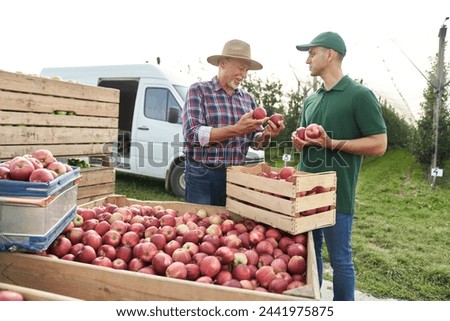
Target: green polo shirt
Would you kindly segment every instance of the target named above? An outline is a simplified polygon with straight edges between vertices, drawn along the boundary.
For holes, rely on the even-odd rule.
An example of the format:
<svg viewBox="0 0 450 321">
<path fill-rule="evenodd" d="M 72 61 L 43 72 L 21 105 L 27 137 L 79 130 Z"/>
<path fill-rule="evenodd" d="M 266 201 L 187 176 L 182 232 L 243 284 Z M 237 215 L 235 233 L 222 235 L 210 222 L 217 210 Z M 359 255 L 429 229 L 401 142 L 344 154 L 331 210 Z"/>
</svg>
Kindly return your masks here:
<svg viewBox="0 0 450 321">
<path fill-rule="evenodd" d="M 381 113 L 381 108 L 378 101 L 372 91 L 345 75 L 332 89 L 327 91 L 322 87 L 315 93 L 305 99 L 304 106 L 302 113 L 301 125 L 305 127 L 309 124 L 314 123 L 321 124 L 331 139 L 349 140 L 377 134 L 386 133 L 386 126 Z M 337 179 L 337 197 L 336 212 L 354 214 L 356 185 L 362 161 L 362 156 L 335 150 L 325 149 L 313 146 L 303 148 L 299 169 L 308 172 L 336 171 Z"/>
</svg>

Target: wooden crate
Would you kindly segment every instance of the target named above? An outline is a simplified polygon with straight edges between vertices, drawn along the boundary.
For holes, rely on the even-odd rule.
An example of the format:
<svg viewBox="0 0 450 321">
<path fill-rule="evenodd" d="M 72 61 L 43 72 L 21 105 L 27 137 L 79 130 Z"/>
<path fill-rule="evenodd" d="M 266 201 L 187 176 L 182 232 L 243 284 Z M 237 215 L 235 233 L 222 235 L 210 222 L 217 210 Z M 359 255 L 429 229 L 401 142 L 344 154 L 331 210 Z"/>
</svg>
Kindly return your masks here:
<svg viewBox="0 0 450 321">
<path fill-rule="evenodd" d="M 264 162 L 256 165 L 246 166 L 232 166 L 227 169 L 227 193 L 226 208 L 230 211 L 244 217 L 273 226 L 294 235 L 335 224 L 336 186 L 336 175 L 334 171 L 314 174 L 300 171 L 296 171 L 294 182 L 288 182 L 284 180 L 279 180 L 258 176 L 260 172 L 280 171 L 280 168 L 272 168 Z M 318 186 L 323 186 L 330 191 L 308 195 L 304 195 L 307 191 L 311 191 Z M 306 216 L 307 211 L 322 208 L 321 212 Z"/>
<path fill-rule="evenodd" d="M 0 290 L 8 290 L 17 292 L 23 295 L 25 301 L 80 301 L 72 297 L 57 294 L 53 293 L 20 286 L 4 283 L 0 283 Z"/>
<path fill-rule="evenodd" d="M 114 167 L 94 166 L 87 168 L 83 168 L 80 172 L 82 176 L 79 185 L 78 190 L 77 205 L 89 202 L 115 193 L 115 171 Z"/>
<path fill-rule="evenodd" d="M 104 159 L 103 165 L 111 166 L 108 161 L 112 155 L 112 146 L 118 137 L 119 91 L 115 89 L 105 88 L 34 76 L 0 71 L 0 160 L 8 160 L 19 155 L 29 154 L 38 149 L 49 149 L 57 159 L 69 158 L 100 157 Z M 98 191 L 92 195 L 97 197 L 114 193 L 114 179 L 107 181 L 98 181 Z M 92 177 L 97 175 L 86 170 L 83 181 L 89 180 L 89 186 L 97 184 Z M 112 167 L 103 171 L 111 173 Z M 83 195 L 83 201 L 87 200 Z"/>
<path fill-rule="evenodd" d="M 117 300 L 137 301 L 144 300 L 228 301 L 236 301 L 297 300 L 308 301 L 320 299 L 320 293 L 312 232 L 308 232 L 306 286 L 287 291 L 282 294 L 269 293 L 201 283 L 158 276 L 123 270 L 116 270 L 93 265 L 63 260 L 58 260 L 38 255 L 18 253 L 0 253 L 0 282 L 9 283 L 64 295 L 69 295 L 84 300 L 94 301 Z M 237 215 L 229 212 L 223 207 L 210 206 L 180 202 L 144 201 L 126 198 L 122 195 L 112 195 L 80 205 L 80 207 L 92 207 L 110 203 L 120 206 L 127 206 L 133 204 L 149 205 L 150 206 L 161 205 L 165 208 L 172 208 L 181 213 L 188 211 L 196 211 L 201 208 L 205 209 L 209 215 L 217 213 L 229 213 L 232 218 L 236 220 L 242 219 Z"/>
</svg>

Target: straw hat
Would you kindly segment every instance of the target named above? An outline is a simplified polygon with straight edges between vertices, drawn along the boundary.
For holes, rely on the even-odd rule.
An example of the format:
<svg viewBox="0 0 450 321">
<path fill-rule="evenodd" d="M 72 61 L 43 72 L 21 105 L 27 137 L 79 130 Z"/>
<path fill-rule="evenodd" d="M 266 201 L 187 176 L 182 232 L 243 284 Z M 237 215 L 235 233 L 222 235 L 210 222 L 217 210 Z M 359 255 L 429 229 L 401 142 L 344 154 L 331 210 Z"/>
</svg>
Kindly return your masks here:
<svg viewBox="0 0 450 321">
<path fill-rule="evenodd" d="M 214 55 L 207 58 L 207 61 L 211 64 L 215 66 L 219 66 L 219 59 L 222 57 L 241 59 L 249 62 L 250 64 L 249 70 L 259 70 L 263 68 L 263 67 L 260 63 L 256 61 L 251 59 L 251 50 L 249 44 L 240 40 L 234 39 L 225 43 L 223 49 L 222 54 L 218 55 Z"/>
</svg>

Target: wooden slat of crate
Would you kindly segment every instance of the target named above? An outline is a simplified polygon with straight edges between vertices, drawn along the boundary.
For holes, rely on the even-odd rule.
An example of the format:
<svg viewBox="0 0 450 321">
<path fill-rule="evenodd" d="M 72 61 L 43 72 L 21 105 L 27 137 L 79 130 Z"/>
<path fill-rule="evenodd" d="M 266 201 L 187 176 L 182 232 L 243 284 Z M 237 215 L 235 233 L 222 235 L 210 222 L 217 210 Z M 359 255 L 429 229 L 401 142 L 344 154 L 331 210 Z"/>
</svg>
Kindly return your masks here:
<svg viewBox="0 0 450 321">
<path fill-rule="evenodd" d="M 6 283 L 0 283 L 0 290 L 8 290 L 17 292 L 23 295 L 25 301 L 79 301 L 79 299 L 67 296 L 62 295 L 34 289 L 15 285 Z"/>
<path fill-rule="evenodd" d="M 7 160 L 19 155 L 30 154 L 36 150 L 41 149 L 46 149 L 50 150 L 55 157 L 65 157 L 76 158 L 80 156 L 91 155 L 101 155 L 110 154 L 110 144 L 100 143 L 102 144 L 92 143 L 87 143 L 83 144 L 74 144 L 69 147 L 65 144 L 59 145 L 52 145 L 54 144 L 44 145 L 40 144 L 34 145 L 5 145 L 1 146 L 0 151 L 0 160 Z"/>
<path fill-rule="evenodd" d="M 97 167 L 84 168 L 80 170 L 81 178 L 78 188 L 77 199 L 77 204 L 82 204 L 92 200 L 98 199 L 107 195 L 114 194 L 115 190 L 115 169 L 112 167 L 99 167 L 95 166 Z"/>
<path fill-rule="evenodd" d="M 311 300 L 313 299 L 297 296 L 276 294 L 211 285 L 190 281 L 181 280 L 129 271 L 118 270 L 63 260 L 58 260 L 36 255 L 16 253 L 0 253 L 0 281 L 19 285 L 90 301 L 129 301 L 172 300 L 203 301 L 214 301 L 218 300 L 227 301 L 241 300 L 252 301 L 283 300 Z"/>
<path fill-rule="evenodd" d="M 4 110 L 41 113 L 52 113 L 56 111 L 64 111 L 71 112 L 77 115 L 84 116 L 94 116 L 114 118 L 118 118 L 119 108 L 118 104 L 119 100 L 108 102 L 93 101 L 59 97 L 37 95 L 24 93 L 4 91 L 0 90 L 0 109 Z"/>
<path fill-rule="evenodd" d="M 335 208 L 325 212 L 317 213 L 313 215 L 297 217 L 291 217 L 286 215 L 282 215 L 262 208 L 258 208 L 252 205 L 247 204 L 235 199 L 227 198 L 226 203 L 226 207 L 229 211 L 250 219 L 267 224 L 280 229 L 293 235 L 295 235 L 323 227 L 331 226 L 335 224 Z"/>
<path fill-rule="evenodd" d="M 280 197 L 271 195 L 267 192 L 263 192 L 251 189 L 243 186 L 231 184 L 232 183 L 227 182 L 226 189 L 227 187 L 227 198 L 231 198 L 241 200 L 245 200 L 246 203 L 251 204 L 269 209 L 290 216 L 294 216 L 295 213 L 294 202 Z M 268 178 L 261 178 L 264 180 L 268 180 Z"/>
<path fill-rule="evenodd" d="M 21 92 L 60 97 L 67 97 L 88 100 L 111 102 L 118 102 L 119 91 L 114 89 L 109 89 L 85 85 L 63 81 L 27 75 L 23 74 L 0 71 L 0 88 L 1 90 Z"/>
<path fill-rule="evenodd" d="M 94 130 L 91 128 L 80 128 L 58 127 L 45 127 L 23 126 L 1 126 L 0 145 L 25 145 L 48 144 L 69 144 L 104 143 L 109 143 L 115 141 L 118 136 L 118 129 L 112 128 L 99 128 Z"/>
<path fill-rule="evenodd" d="M 75 127 L 100 128 L 118 128 L 118 118 L 113 118 L 97 117 L 73 115 L 63 115 L 39 113 L 35 113 L 27 112 L 29 113 L 4 111 L 0 110 L 0 125 L 14 125 L 37 126 Z"/>
<path fill-rule="evenodd" d="M 232 183 L 236 185 L 255 189 L 264 192 L 274 193 L 275 192 L 279 195 L 294 198 L 296 197 L 294 184 L 287 182 L 283 180 L 276 180 L 258 176 L 252 173 L 242 172 L 235 169 L 237 167 L 232 167 L 227 170 L 227 182 Z"/>
</svg>

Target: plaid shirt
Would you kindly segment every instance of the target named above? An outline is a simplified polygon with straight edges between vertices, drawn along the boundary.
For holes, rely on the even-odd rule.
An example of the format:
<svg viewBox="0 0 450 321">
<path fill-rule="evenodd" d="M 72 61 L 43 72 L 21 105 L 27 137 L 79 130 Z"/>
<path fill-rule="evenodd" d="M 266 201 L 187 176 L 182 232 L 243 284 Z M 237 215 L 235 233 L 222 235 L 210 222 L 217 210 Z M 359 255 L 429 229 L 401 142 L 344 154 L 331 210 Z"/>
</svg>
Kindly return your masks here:
<svg viewBox="0 0 450 321">
<path fill-rule="evenodd" d="M 256 132 L 250 133 L 243 136 L 235 137 L 219 142 L 210 142 L 203 146 L 200 144 L 201 138 L 201 127 L 206 126 L 214 128 L 227 126 L 236 124 L 242 115 L 249 112 L 256 107 L 256 103 L 250 94 L 241 89 L 237 89 L 229 96 L 218 82 L 216 75 L 211 81 L 199 82 L 190 86 L 182 113 L 182 117 L 185 153 L 187 157 L 195 161 L 200 162 L 212 167 L 224 167 L 232 165 L 243 165 L 249 147 L 253 142 Z"/>
</svg>

